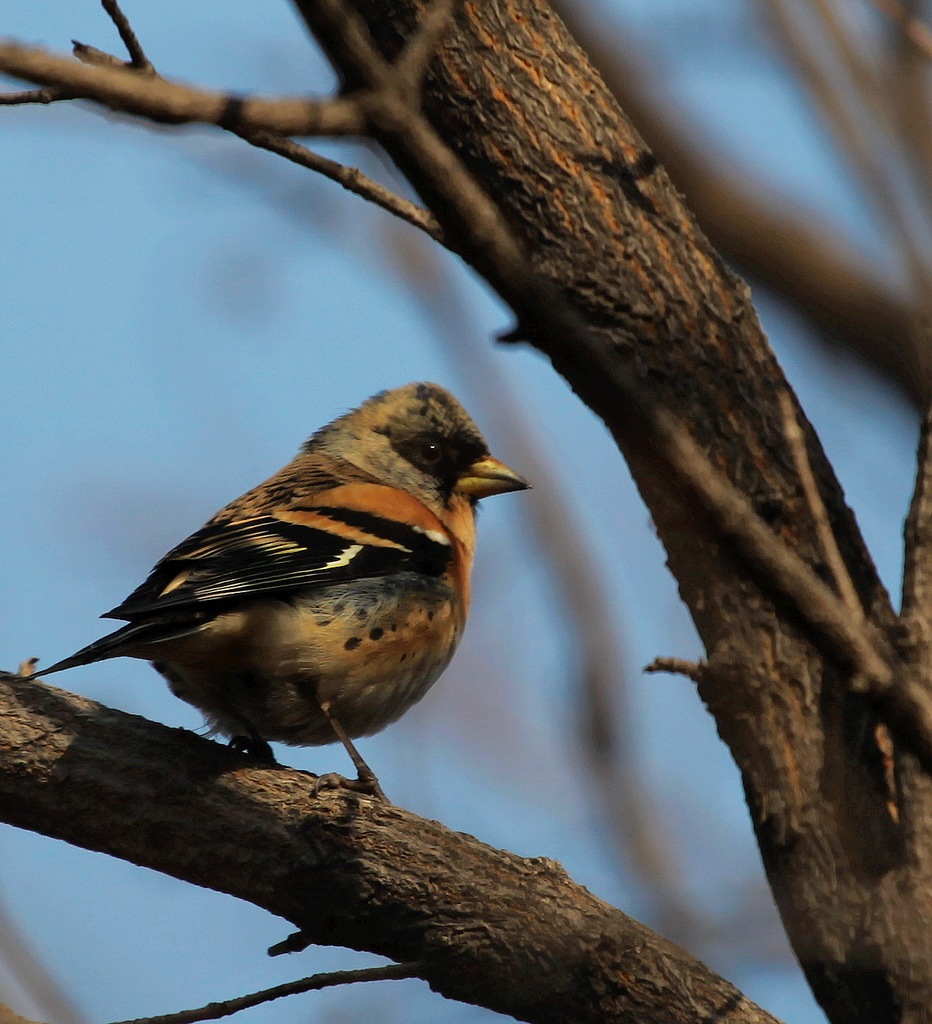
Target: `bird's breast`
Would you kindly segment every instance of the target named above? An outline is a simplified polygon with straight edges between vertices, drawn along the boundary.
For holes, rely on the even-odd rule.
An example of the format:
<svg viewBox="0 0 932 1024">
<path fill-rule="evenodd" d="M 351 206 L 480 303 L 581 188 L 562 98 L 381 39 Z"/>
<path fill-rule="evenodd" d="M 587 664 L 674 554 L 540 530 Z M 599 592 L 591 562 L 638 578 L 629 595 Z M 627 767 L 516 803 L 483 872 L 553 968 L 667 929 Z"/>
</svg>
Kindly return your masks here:
<svg viewBox="0 0 932 1024">
<path fill-rule="evenodd" d="M 288 599 L 259 599 L 216 618 L 196 634 L 176 645 L 163 670 L 177 695 L 200 708 L 219 731 L 233 734 L 248 726 L 266 739 L 301 745 L 332 742 L 334 736 L 318 705 L 328 700 L 332 713 L 353 737 L 375 732 L 391 722 L 422 697 L 450 662 L 464 628 L 466 611 L 456 591 L 445 582 L 416 574 L 400 574 L 386 579 L 360 581 L 291 595 Z"/>
</svg>

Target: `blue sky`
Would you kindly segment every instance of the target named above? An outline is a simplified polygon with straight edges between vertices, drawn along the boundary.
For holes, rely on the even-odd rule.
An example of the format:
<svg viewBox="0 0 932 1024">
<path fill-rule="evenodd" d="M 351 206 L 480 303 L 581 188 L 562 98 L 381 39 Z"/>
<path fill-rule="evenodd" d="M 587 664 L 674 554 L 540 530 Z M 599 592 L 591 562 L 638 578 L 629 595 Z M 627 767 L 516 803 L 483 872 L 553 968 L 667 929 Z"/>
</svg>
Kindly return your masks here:
<svg viewBox="0 0 932 1024">
<path fill-rule="evenodd" d="M 639 674 L 658 653 L 696 658 L 700 651 L 644 509 L 605 430 L 539 356 L 526 349 L 495 350 L 491 340 L 512 318 L 456 260 L 329 184 L 214 132 L 148 129 L 79 105 L 0 109 L 2 224 L 0 235 L 0 474 L 7 498 L 0 506 L 0 663 L 9 669 L 32 654 L 49 664 L 107 631 L 96 617 L 132 590 L 160 555 L 235 496 L 285 463 L 312 430 L 382 388 L 429 378 L 451 387 L 472 410 L 496 452 L 520 469 L 494 407 L 462 366 L 462 348 L 483 345 L 563 487 L 488 500 L 481 515 L 473 619 L 455 663 L 419 708 L 362 748 L 393 800 L 498 846 L 561 860 L 575 879 L 650 924 L 649 896 L 613 858 L 575 740 L 576 700 L 574 645 L 528 523 L 530 502 L 562 501 L 600 565 L 624 647 L 638 761 L 696 903 L 715 918 L 761 887 L 761 872 L 736 772 L 688 681 Z M 263 953 L 288 927 L 247 904 L 4 826 L 0 830 L 0 898 L 89 1021 L 111 1020 L 179 1009 L 320 970 L 370 963 L 373 958 L 326 948 L 271 962 Z M 782 193 L 822 212 L 867 251 L 880 251 L 881 238 L 799 98 L 774 64 L 743 58 L 723 46 L 709 62 L 676 26 L 684 5 L 667 4 L 659 29 L 631 5 L 628 27 L 662 68 L 691 116 Z M 854 366 L 814 348 L 804 326 L 766 295 L 755 295 L 765 327 L 838 472 L 888 587 L 899 588 L 902 522 L 911 486 L 915 421 L 891 393 Z M 286 5 L 195 4 L 171 1 L 128 11 L 151 58 L 163 74 L 237 91 L 325 93 L 333 81 Z M 485 1021 L 495 1015 L 439 1000 L 416 981 L 300 997 L 246 1014 L 244 1021 L 326 1020 L 377 1012 L 382 1020 Z M 143 663 L 119 661 L 72 671 L 55 684 L 168 724 L 200 728 L 199 715 L 169 694 L 161 679 Z M 697 952 L 769 1010 L 798 1024 L 823 1020 L 788 953 L 764 969 L 739 952 L 753 937 L 741 935 L 731 951 L 715 943 Z M 0 34 L 65 50 L 71 38 L 116 50 L 114 31 L 92 0 L 11 1 L 0 19 Z M 397 269 L 402 262 L 415 280 L 449 279 L 457 323 L 441 323 Z M 347 769 L 341 749 L 279 751 L 287 762 L 316 771 Z M 321 149 L 374 171 L 383 167 L 362 147 L 322 145 Z M 11 978 L 0 968 L 0 997 L 31 1014 Z M 780 940 L 779 929 L 765 913 L 759 930 Z"/>
</svg>

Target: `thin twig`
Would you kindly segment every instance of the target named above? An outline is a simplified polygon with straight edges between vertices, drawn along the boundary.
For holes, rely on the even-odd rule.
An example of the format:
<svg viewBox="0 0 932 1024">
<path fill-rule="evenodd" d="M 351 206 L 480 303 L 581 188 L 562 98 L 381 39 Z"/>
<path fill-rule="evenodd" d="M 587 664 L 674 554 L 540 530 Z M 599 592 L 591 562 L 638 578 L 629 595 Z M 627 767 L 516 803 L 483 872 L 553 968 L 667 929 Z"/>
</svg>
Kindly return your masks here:
<svg viewBox="0 0 932 1024">
<path fill-rule="evenodd" d="M 72 40 L 72 51 L 74 55 L 81 63 L 93 66 L 135 70 L 132 65 L 113 54 L 76 40 Z"/>
<path fill-rule="evenodd" d="M 824 33 L 835 49 L 846 72 L 848 80 L 865 105 L 882 124 L 890 117 L 892 112 L 885 102 L 886 98 L 877 70 L 861 50 L 854 36 L 843 21 L 835 0 L 813 0 L 812 10 L 820 19 Z"/>
<path fill-rule="evenodd" d="M 794 63 L 799 75 L 833 133 L 841 151 L 846 154 L 878 209 L 889 225 L 909 274 L 915 295 L 921 297 L 927 293 L 930 271 L 917 240 L 913 221 L 890 184 L 890 176 L 884 163 L 886 151 L 874 138 L 868 138 L 841 90 L 835 87 L 826 70 L 824 63 L 814 49 L 809 38 L 797 23 L 797 17 L 790 12 L 788 0 L 757 0 L 772 14 L 772 23 L 781 35 L 785 52 Z"/>
<path fill-rule="evenodd" d="M 644 668 L 644 672 L 649 674 L 660 673 L 666 673 L 685 676 L 698 683 L 701 682 L 707 667 L 705 661 L 696 662 L 676 657 L 658 656 Z"/>
<path fill-rule="evenodd" d="M 119 1022 L 119 1024 L 193 1024 L 200 1021 L 215 1020 L 279 998 L 325 988 L 362 982 L 405 979 L 417 976 L 424 966 L 420 960 L 363 969 L 321 973 L 300 980 L 279 985 L 247 995 L 176 1013 L 154 1016 Z"/>
<path fill-rule="evenodd" d="M 686 481 L 725 539 L 732 541 L 764 586 L 790 599 L 825 651 L 835 659 L 864 674 L 866 685 L 877 695 L 887 692 L 894 686 L 893 657 L 886 642 L 869 622 L 855 621 L 846 607 L 833 592 L 798 555 L 781 541 L 755 512 L 749 500 L 709 463 L 698 445 L 668 412 L 660 408 L 652 413 L 658 446 L 679 478 Z M 930 727 L 928 742 L 932 754 L 932 731 Z M 929 716 L 932 725 L 932 709 L 930 705 Z"/>
<path fill-rule="evenodd" d="M 346 166 L 319 154 L 292 140 L 266 132 L 254 131 L 249 132 L 230 129 L 238 136 L 250 144 L 281 156 L 299 165 L 314 171 L 334 181 L 347 190 L 370 202 L 420 230 L 439 243 L 446 244 L 444 232 L 431 212 L 400 196 L 355 168 Z"/>
<path fill-rule="evenodd" d="M 806 447 L 805 438 L 798 419 L 794 402 L 788 391 L 783 391 L 779 397 L 784 431 L 813 521 L 820 547 L 834 579 L 843 603 L 856 620 L 864 620 L 863 607 L 838 546 L 828 515 L 814 476 Z"/>
<path fill-rule="evenodd" d="M 922 197 L 926 211 L 932 206 L 932 134 L 929 86 L 929 55 L 913 43 L 908 29 L 924 6 L 919 0 L 908 0 L 901 7 L 902 18 L 894 19 L 894 31 L 885 33 L 884 46 L 886 61 L 884 80 L 889 98 L 890 122 L 898 132 L 904 152 L 909 156 L 915 176 L 924 193 Z M 930 307 L 930 295 L 925 290 L 918 298 L 927 314 Z"/>
<path fill-rule="evenodd" d="M 815 327 L 822 345 L 852 353 L 891 381 L 921 412 L 925 407 L 925 359 L 911 332 L 912 313 L 905 301 L 832 229 L 809 211 L 804 214 L 736 171 L 731 160 L 714 150 L 664 93 L 661 80 L 620 32 L 606 33 L 604 23 L 585 13 L 584 6 L 569 0 L 549 0 L 551 6 L 580 44 L 623 109 L 685 197 L 704 232 L 731 264 L 784 298 Z"/>
<path fill-rule="evenodd" d="M 154 73 L 155 69 L 147 57 L 128 19 L 119 6 L 117 0 L 101 0 L 102 6 L 114 24 L 129 55 L 131 66 L 138 71 L 145 73 Z"/>
<path fill-rule="evenodd" d="M 430 212 L 414 203 L 401 197 L 355 168 L 349 167 L 316 153 L 307 147 L 286 137 L 259 130 L 245 130 L 234 125 L 227 129 L 253 146 L 264 149 L 333 180 L 344 188 L 423 231 L 433 239 L 444 244 L 444 235 L 436 219 Z M 156 68 L 147 57 L 128 19 L 115 0 L 100 0 L 113 20 L 131 57 L 129 66 L 113 55 L 73 40 L 75 56 L 82 62 L 98 66 L 118 67 L 130 67 L 140 73 L 157 76 Z M 431 8 L 431 30 L 439 34 L 444 24 L 434 25 L 440 19 Z"/>
<path fill-rule="evenodd" d="M 34 948 L 29 937 L 6 911 L 0 901 L 0 960 L 23 992 L 27 994 L 39 1011 L 58 1024 L 84 1024 L 86 1019 L 58 978 L 50 971 Z M 0 1009 L 0 1022 L 4 1019 Z"/>
</svg>

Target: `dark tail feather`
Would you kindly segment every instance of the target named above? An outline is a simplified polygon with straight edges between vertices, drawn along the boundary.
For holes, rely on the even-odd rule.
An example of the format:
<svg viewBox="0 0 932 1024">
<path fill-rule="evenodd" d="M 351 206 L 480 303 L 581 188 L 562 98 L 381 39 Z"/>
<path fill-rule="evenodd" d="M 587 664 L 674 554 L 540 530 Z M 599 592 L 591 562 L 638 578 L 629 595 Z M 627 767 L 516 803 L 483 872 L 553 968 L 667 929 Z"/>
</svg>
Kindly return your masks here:
<svg viewBox="0 0 932 1024">
<path fill-rule="evenodd" d="M 34 671 L 26 678 L 37 678 L 75 667 L 126 655 L 130 656 L 141 647 L 182 636 L 196 630 L 202 623 L 165 623 L 148 621 L 128 624 L 87 646 L 67 658 L 55 663 L 49 668 Z"/>
</svg>

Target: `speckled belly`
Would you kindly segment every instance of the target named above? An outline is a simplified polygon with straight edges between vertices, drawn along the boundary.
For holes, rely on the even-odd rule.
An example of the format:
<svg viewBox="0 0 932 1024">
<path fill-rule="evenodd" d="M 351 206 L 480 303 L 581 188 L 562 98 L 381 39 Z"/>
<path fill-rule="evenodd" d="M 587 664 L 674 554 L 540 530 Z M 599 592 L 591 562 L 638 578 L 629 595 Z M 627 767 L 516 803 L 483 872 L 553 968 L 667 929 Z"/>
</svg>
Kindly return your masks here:
<svg viewBox="0 0 932 1024">
<path fill-rule="evenodd" d="M 334 733 L 320 710 L 320 701 L 329 701 L 332 714 L 352 737 L 373 733 L 389 724 L 423 696 L 449 663 L 462 633 L 463 617 L 447 585 L 428 577 L 410 574 L 325 588 L 287 601 L 260 600 L 212 620 L 194 635 L 173 642 L 157 665 L 176 695 L 199 708 L 216 731 L 229 735 L 253 731 L 268 740 L 300 745 L 333 743 Z"/>
</svg>

